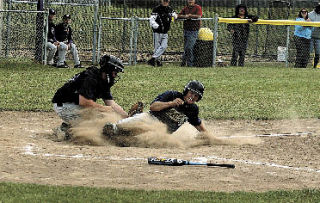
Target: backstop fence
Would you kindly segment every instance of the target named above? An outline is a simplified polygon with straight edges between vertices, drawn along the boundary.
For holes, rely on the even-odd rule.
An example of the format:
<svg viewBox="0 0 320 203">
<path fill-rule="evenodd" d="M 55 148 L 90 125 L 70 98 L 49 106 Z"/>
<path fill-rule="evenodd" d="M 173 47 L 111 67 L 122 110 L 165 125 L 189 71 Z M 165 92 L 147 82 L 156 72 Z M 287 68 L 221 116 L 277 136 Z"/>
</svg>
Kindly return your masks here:
<svg viewBox="0 0 320 203">
<path fill-rule="evenodd" d="M 69 13 L 72 17 L 73 38 L 78 48 L 81 61 L 89 61 L 95 63 L 101 54 L 110 53 L 122 57 L 124 61 L 133 64 L 146 61 L 150 56 L 153 50 L 152 31 L 148 24 L 148 19 L 153 7 L 158 4 L 159 0 L 44 0 L 44 9 L 41 14 L 47 15 L 47 8 L 54 8 L 57 13 L 55 23 L 60 23 L 63 15 Z M 304 1 L 300 0 L 197 0 L 198 4 L 202 6 L 203 11 L 202 28 L 208 28 L 218 36 L 214 42 L 199 46 L 201 50 L 208 51 L 207 46 L 214 52 L 216 42 L 216 55 L 218 60 L 229 61 L 232 53 L 232 37 L 227 28 L 227 23 L 214 24 L 214 18 L 217 14 L 221 17 L 230 17 L 234 15 L 234 7 L 239 3 L 247 4 L 250 14 L 257 15 L 262 19 L 295 19 L 300 9 L 305 6 L 310 12 L 318 2 L 314 0 Z M 37 36 L 37 15 L 37 0 L 6 0 L 0 9 L 0 50 L 1 56 L 10 57 L 17 57 L 22 56 L 34 58 L 33 54 L 36 50 Z M 279 52 L 286 53 L 287 61 L 294 61 L 295 51 L 293 40 L 294 26 L 259 25 L 251 24 L 246 57 L 246 61 L 250 62 L 265 61 L 278 61 Z M 172 25 L 169 35 L 169 45 L 163 57 L 163 61 L 179 61 L 183 52 L 183 21 L 177 20 Z M 186 4 L 187 0 L 175 0 L 170 4 L 178 13 Z M 43 36 L 46 35 L 46 27 L 43 27 Z M 44 18 L 42 22 L 46 23 Z M 19 13 L 16 11 L 24 11 Z"/>
<path fill-rule="evenodd" d="M 20 57 L 33 58 L 35 55 L 35 50 L 37 44 L 44 54 L 40 58 L 41 62 L 45 60 L 45 52 L 46 32 L 47 31 L 43 29 L 46 28 L 47 21 L 47 17 L 46 12 L 42 11 L 35 11 L 13 10 L 0 10 L 0 29 L 1 27 L 0 36 L 0 55 L 6 58 L 11 57 L 13 58 L 18 56 Z M 44 30 L 41 30 L 40 35 L 41 36 L 37 35 L 37 27 L 40 27 Z M 44 16 L 40 19 L 39 16 Z M 34 24 L 30 24 L 31 21 Z"/>
<path fill-rule="evenodd" d="M 121 18 L 101 17 L 99 25 L 98 56 L 108 53 L 114 54 L 130 64 L 135 64 L 141 62 L 146 62 L 151 56 L 153 52 L 153 37 L 148 18 L 139 18 L 135 17 L 129 18 Z M 295 61 L 296 49 L 293 34 L 295 21 L 286 21 L 279 23 L 276 21 L 271 21 L 264 23 L 264 20 L 259 20 L 263 23 L 249 25 L 250 29 L 247 46 L 245 59 L 247 63 L 264 62 L 279 62 L 279 65 L 288 66 L 290 63 Z M 213 40 L 203 41 L 199 38 L 195 44 L 194 53 L 194 60 L 195 66 L 210 66 L 230 64 L 232 53 L 234 46 L 232 43 L 232 34 L 228 28 L 229 24 L 240 23 L 229 21 L 233 19 L 223 18 L 216 18 L 202 18 L 200 33 L 202 29 L 211 30 Z M 169 39 L 168 48 L 161 58 L 162 61 L 173 62 L 181 62 L 181 57 L 184 51 L 183 20 L 176 20 L 171 26 L 169 33 Z M 320 26 L 315 23 L 310 26 Z"/>
</svg>

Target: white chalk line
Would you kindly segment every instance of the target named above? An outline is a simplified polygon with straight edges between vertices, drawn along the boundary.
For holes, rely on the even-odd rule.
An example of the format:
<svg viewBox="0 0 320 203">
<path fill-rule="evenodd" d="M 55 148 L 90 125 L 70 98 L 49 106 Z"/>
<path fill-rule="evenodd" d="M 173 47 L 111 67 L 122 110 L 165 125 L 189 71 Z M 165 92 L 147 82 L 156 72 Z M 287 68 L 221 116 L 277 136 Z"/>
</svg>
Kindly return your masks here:
<svg viewBox="0 0 320 203">
<path fill-rule="evenodd" d="M 113 156 L 93 156 L 80 154 L 72 155 L 59 154 L 45 153 L 38 153 L 34 152 L 34 144 L 29 144 L 24 147 L 23 148 L 24 152 L 22 152 L 26 155 L 36 156 L 51 157 L 55 157 L 69 159 L 67 158 L 74 159 L 92 160 L 101 161 L 111 161 L 109 160 L 118 161 L 122 161 L 141 160 L 145 160 L 145 158 L 121 158 Z"/>
<path fill-rule="evenodd" d="M 34 150 L 34 143 L 33 145 L 32 143 L 27 145 L 23 148 L 24 152 L 25 155 L 38 156 L 51 157 L 55 157 L 69 159 L 67 158 L 74 159 L 94 160 L 97 161 L 127 161 L 146 160 L 146 158 L 132 157 L 122 158 L 114 156 L 93 156 L 80 154 L 72 155 L 57 154 L 47 153 L 35 153 Z M 193 159 L 199 160 L 204 163 L 208 161 L 208 159 L 212 160 L 212 159 L 230 162 L 234 163 L 234 162 L 251 165 L 256 165 L 265 166 L 284 169 L 299 171 L 311 172 L 320 173 L 320 169 L 316 169 L 305 167 L 304 168 L 300 167 L 295 167 L 283 165 L 280 165 L 275 163 L 261 162 L 257 162 L 249 160 L 231 159 L 214 156 L 210 156 L 206 157 L 197 157 Z"/>
<path fill-rule="evenodd" d="M 313 134 L 310 132 L 299 132 L 297 133 L 287 133 L 271 134 L 262 134 L 256 135 L 240 136 L 224 136 L 219 138 L 245 138 L 262 137 L 281 137 L 298 136 L 309 136 Z"/>
<path fill-rule="evenodd" d="M 272 167 L 278 168 L 287 169 L 298 171 L 314 172 L 319 173 L 320 173 L 320 169 L 316 169 L 305 167 L 295 167 L 283 165 L 275 164 L 276 163 L 261 162 L 257 162 L 249 160 L 245 160 L 233 159 L 223 158 L 215 156 L 208 156 L 207 158 L 205 157 L 200 157 L 194 158 L 200 160 L 203 162 L 207 162 L 208 159 L 212 159 L 224 161 L 231 162 L 235 162 L 252 165 L 256 165 Z"/>
</svg>

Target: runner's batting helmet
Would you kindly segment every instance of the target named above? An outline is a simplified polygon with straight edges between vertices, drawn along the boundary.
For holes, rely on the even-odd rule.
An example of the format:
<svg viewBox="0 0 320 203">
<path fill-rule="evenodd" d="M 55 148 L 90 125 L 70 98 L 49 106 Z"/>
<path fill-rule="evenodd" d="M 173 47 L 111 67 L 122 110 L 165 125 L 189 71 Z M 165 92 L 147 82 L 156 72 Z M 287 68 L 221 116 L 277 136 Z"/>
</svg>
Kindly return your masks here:
<svg viewBox="0 0 320 203">
<path fill-rule="evenodd" d="M 204 85 L 200 82 L 196 80 L 193 80 L 189 82 L 188 83 L 185 87 L 183 93 L 183 95 L 185 95 L 190 91 L 197 93 L 199 96 L 198 102 L 199 101 L 200 101 L 203 96 L 204 92 Z"/>
</svg>

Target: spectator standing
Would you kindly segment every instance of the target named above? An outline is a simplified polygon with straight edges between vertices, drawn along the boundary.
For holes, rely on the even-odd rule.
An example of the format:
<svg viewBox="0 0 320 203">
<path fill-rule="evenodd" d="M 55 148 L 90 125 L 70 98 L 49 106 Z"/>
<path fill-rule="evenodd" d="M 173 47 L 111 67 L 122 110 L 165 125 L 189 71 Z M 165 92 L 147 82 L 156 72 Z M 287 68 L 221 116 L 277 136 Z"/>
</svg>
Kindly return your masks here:
<svg viewBox="0 0 320 203">
<path fill-rule="evenodd" d="M 249 24 L 245 23 L 247 24 L 229 24 L 227 28 L 230 33 L 231 31 L 232 37 L 232 41 L 233 49 L 232 53 L 231 66 L 244 66 L 245 56 L 246 51 L 247 47 L 250 29 L 250 28 Z M 248 19 L 248 23 L 256 22 L 259 18 L 257 16 L 249 15 L 247 10 L 247 6 L 243 4 L 240 4 L 236 6 L 235 10 L 235 14 L 232 18 Z"/>
<path fill-rule="evenodd" d="M 310 51 L 312 52 L 314 48 L 315 55 L 314 53 L 314 63 L 313 67 L 316 68 L 318 63 L 319 63 L 320 51 L 320 27 L 314 27 L 313 32 L 312 30 L 311 41 L 311 47 Z M 320 2 L 314 9 L 314 10 L 309 13 L 308 16 L 312 22 L 315 22 L 320 21 Z"/>
<path fill-rule="evenodd" d="M 55 25 L 53 21 L 54 21 L 56 13 L 55 10 L 50 8 L 49 10 L 48 23 L 48 28 L 47 45 L 46 43 L 47 51 L 47 64 L 50 65 L 55 65 L 54 63 L 54 59 L 53 59 L 59 46 L 59 42 L 57 40 L 55 36 Z"/>
<path fill-rule="evenodd" d="M 65 57 L 68 50 L 70 50 L 73 56 L 74 62 L 74 68 L 82 68 L 79 58 L 77 48 L 73 41 L 72 36 L 72 30 L 70 26 L 71 22 L 71 15 L 67 14 L 63 16 L 62 20 L 63 22 L 57 25 L 55 30 L 56 38 L 60 43 L 60 45 L 58 51 L 58 58 L 57 67 L 60 68 L 68 68 L 68 67 L 65 61 Z"/>
<path fill-rule="evenodd" d="M 295 68 L 306 68 L 309 60 L 311 39 L 312 29 L 311 27 L 295 25 L 294 39 L 297 53 L 296 54 Z M 308 13 L 307 9 L 303 8 L 299 11 L 298 18 L 297 16 L 296 21 L 305 21 L 309 22 L 310 20 L 308 17 Z"/>
<path fill-rule="evenodd" d="M 153 66 L 157 65 L 158 66 L 162 66 L 161 60 L 160 58 L 161 56 L 165 51 L 167 47 L 168 43 L 168 33 L 172 19 L 172 18 L 176 19 L 177 15 L 171 7 L 169 6 L 170 0 L 161 0 L 159 5 L 154 8 L 153 9 L 150 19 L 150 26 L 152 27 L 153 33 L 154 52 L 151 59 L 147 61 L 149 65 Z"/>
<path fill-rule="evenodd" d="M 185 19 L 183 23 L 184 31 L 184 54 L 183 54 L 181 66 L 188 66 L 192 67 L 193 65 L 193 61 L 194 57 L 193 50 L 195 44 L 198 37 L 198 33 L 201 25 L 201 20 L 195 20 L 193 19 L 198 19 L 202 17 L 202 10 L 201 6 L 195 3 L 195 0 L 188 0 L 188 5 L 183 8 L 178 15 L 178 19 L 179 18 Z"/>
</svg>

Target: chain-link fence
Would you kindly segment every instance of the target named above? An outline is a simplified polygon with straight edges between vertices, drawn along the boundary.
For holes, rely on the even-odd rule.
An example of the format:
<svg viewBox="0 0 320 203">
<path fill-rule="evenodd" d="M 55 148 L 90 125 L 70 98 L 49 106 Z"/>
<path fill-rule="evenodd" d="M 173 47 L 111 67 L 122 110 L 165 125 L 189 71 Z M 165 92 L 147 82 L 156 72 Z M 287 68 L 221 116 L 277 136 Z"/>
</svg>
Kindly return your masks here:
<svg viewBox="0 0 320 203">
<path fill-rule="evenodd" d="M 159 0 L 48 0 L 43 2 L 45 11 L 49 8 L 54 8 L 57 12 L 55 24 L 60 23 L 63 15 L 69 13 L 72 17 L 73 39 L 78 48 L 81 61 L 91 61 L 95 62 L 96 58 L 98 31 L 98 20 L 100 16 L 106 16 L 105 19 L 101 20 L 99 49 L 101 54 L 109 52 L 122 57 L 129 62 L 145 62 L 153 52 L 152 31 L 148 23 L 146 18 L 150 17 L 152 8 L 159 4 Z M 197 0 L 196 3 L 202 6 L 203 16 L 201 28 L 209 28 L 214 32 L 214 24 L 212 20 L 217 13 L 221 17 L 232 17 L 235 13 L 235 6 L 240 3 L 247 4 L 249 14 L 257 15 L 262 19 L 295 19 L 299 10 L 304 7 L 311 11 L 318 1 L 312 0 L 305 1 L 299 0 L 223 0 Z M 281 52 L 287 45 L 286 40 L 288 27 L 284 26 L 262 25 L 250 25 L 250 31 L 246 53 L 246 61 L 250 62 L 261 61 L 269 61 L 276 60 L 278 56 L 278 48 Z M 12 14 L 9 18 L 7 13 L 2 12 L 0 32 L 2 39 L 0 50 L 3 56 L 10 56 L 14 57 L 21 56 L 16 52 L 12 52 L 11 48 L 17 50 L 19 49 L 29 53 L 34 53 L 36 48 L 35 41 L 36 32 L 37 28 L 35 19 L 28 19 L 23 21 L 25 30 L 30 30 L 26 35 L 20 29 L 20 20 L 12 15 L 20 16 L 25 14 Z M 183 21 L 176 21 L 171 25 L 171 29 L 168 34 L 169 38 L 168 48 L 163 56 L 163 60 L 168 61 L 181 61 L 184 50 L 183 29 Z M 219 59 L 230 61 L 233 48 L 231 35 L 227 28 L 227 24 L 219 24 L 217 33 L 219 33 L 217 48 L 217 55 Z M 37 10 L 37 0 L 6 0 L 3 9 L 10 10 L 16 10 L 33 11 Z M 187 3 L 187 0 L 175 0 L 169 4 L 178 14 Z M 289 62 L 294 55 L 293 30 L 293 26 L 290 26 L 289 48 L 285 50 L 289 52 Z M 131 18 L 137 16 L 135 24 L 132 24 Z M 211 47 L 212 42 L 205 42 L 205 45 Z M 7 35 L 13 33 L 20 35 L 19 37 Z M 202 48 L 205 46 L 199 43 L 195 46 Z M 125 19 L 127 20 L 111 20 L 111 18 Z M 5 42 L 6 37 L 12 39 Z M 211 52 L 211 50 L 203 49 L 205 51 Z M 11 32 L 6 31 L 10 27 Z M 35 57 L 31 54 L 27 57 Z M 199 56 L 201 58 L 203 54 Z"/>
<path fill-rule="evenodd" d="M 294 32 L 294 26 L 290 25 L 255 24 L 229 23 L 217 22 L 218 20 L 214 18 L 201 18 L 201 27 L 193 51 L 194 56 L 193 65 L 199 67 L 205 66 L 226 65 L 242 66 L 245 62 L 250 64 L 258 62 L 272 63 L 279 62 L 279 66 L 287 66 L 291 63 L 295 63 L 296 51 Z M 154 39 L 153 32 L 149 24 L 149 18 L 119 18 L 101 17 L 100 24 L 98 49 L 99 55 L 107 53 L 116 55 L 129 64 L 135 64 L 139 62 L 147 62 L 154 53 Z M 171 28 L 168 33 L 168 46 L 160 59 L 167 62 L 176 62 L 180 64 L 183 62 L 184 46 L 184 35 L 183 20 L 178 20 L 172 23 Z M 277 32 L 277 38 L 269 39 L 273 32 Z M 118 30 L 116 35 L 113 34 L 114 30 Z"/>
<path fill-rule="evenodd" d="M 23 57 L 32 58 L 36 55 L 35 51 L 37 46 L 44 54 L 45 47 L 46 33 L 43 31 L 46 26 L 46 13 L 42 11 L 35 11 L 13 10 L 5 10 L 7 11 L 0 10 L 0 22 L 1 26 L 0 45 L 0 55 L 4 57 Z M 40 55 L 40 61 L 44 61 L 44 55 Z"/>
<path fill-rule="evenodd" d="M 5 57 L 18 57 L 23 56 L 16 51 L 29 53 L 28 57 L 36 59 L 40 57 L 32 55 L 32 53 L 36 55 L 39 44 L 39 33 L 36 33 L 40 31 L 44 37 L 40 40 L 45 40 L 46 30 L 46 24 L 39 31 L 39 23 L 42 21 L 47 21 L 47 16 L 45 17 L 32 13 L 47 13 L 47 8 L 53 8 L 56 12 L 55 24 L 62 23 L 62 16 L 66 14 L 70 14 L 72 20 L 70 25 L 73 31 L 73 42 L 77 45 L 81 62 L 82 61 L 92 61 L 96 58 L 92 48 L 96 46 L 96 39 L 98 28 L 97 22 L 98 16 L 98 0 L 62 0 L 64 1 L 49 0 L 45 1 L 42 11 L 37 12 L 38 1 L 8 0 L 3 8 L 7 9 L 2 11 L 1 21 L 2 25 L 0 28 L 3 39 L 7 39 L 1 47 L 0 51 L 3 52 Z M 43 58 L 46 52 L 42 50 L 40 58 Z"/>
</svg>

